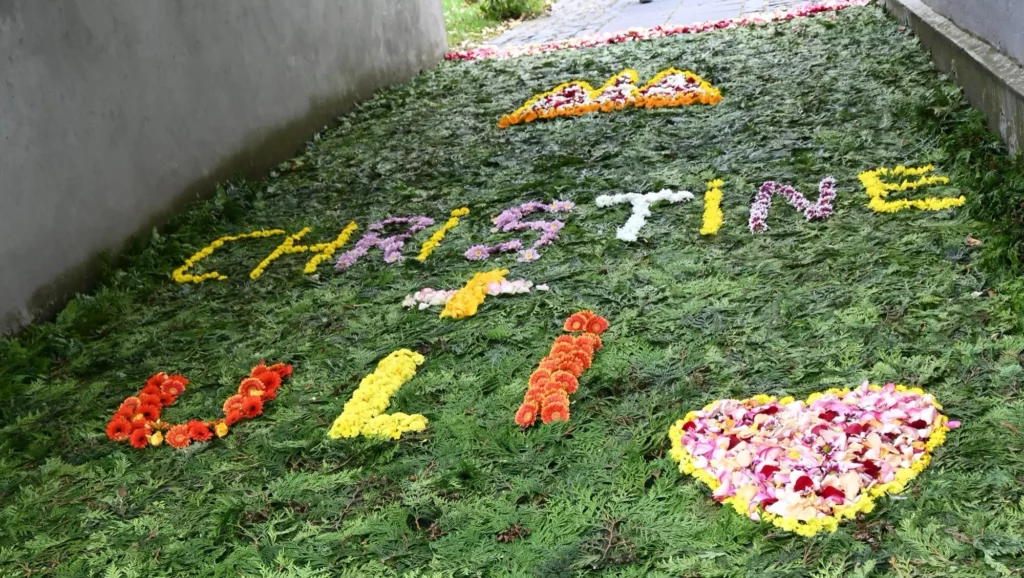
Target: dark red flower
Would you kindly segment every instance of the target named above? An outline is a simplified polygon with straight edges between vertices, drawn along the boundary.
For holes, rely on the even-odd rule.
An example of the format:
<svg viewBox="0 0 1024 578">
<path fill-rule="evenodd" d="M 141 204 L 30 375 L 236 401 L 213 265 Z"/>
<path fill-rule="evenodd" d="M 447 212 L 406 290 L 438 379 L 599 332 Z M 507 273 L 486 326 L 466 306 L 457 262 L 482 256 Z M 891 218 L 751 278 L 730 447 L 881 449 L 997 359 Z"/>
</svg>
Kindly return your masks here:
<svg viewBox="0 0 1024 578">
<path fill-rule="evenodd" d="M 820 492 L 820 495 L 825 499 L 842 505 L 845 501 L 845 493 L 841 490 L 832 486 L 824 486 Z"/>
<path fill-rule="evenodd" d="M 831 410 L 827 410 L 820 413 L 818 417 L 824 421 L 829 422 L 833 421 L 838 415 L 838 413 Z"/>
<path fill-rule="evenodd" d="M 807 475 L 803 475 L 798 477 L 794 485 L 794 491 L 801 492 L 813 488 L 813 482 L 811 478 Z"/>
<path fill-rule="evenodd" d="M 197 420 L 190 420 L 187 425 L 189 434 L 192 439 L 200 442 L 210 440 L 213 434 L 213 433 L 205 423 Z"/>
</svg>

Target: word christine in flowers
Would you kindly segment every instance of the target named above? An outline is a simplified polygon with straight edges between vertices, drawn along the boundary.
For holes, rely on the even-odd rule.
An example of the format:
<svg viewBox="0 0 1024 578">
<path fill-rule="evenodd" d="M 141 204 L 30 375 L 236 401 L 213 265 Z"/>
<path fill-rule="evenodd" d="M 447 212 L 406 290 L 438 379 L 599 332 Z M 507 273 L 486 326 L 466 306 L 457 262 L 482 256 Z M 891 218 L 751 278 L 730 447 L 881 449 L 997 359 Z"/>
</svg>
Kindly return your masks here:
<svg viewBox="0 0 1024 578">
<path fill-rule="evenodd" d="M 564 331 L 579 335 L 564 335 L 557 337 L 548 355 L 542 359 L 537 369 L 531 374 L 524 400 L 515 415 L 515 422 L 524 429 L 533 426 L 539 416 L 544 424 L 556 421 L 569 421 L 570 415 L 569 395 L 577 391 L 579 379 L 583 372 L 591 366 L 594 354 L 603 347 L 600 335 L 610 327 L 606 320 L 590 311 L 582 311 L 569 316 L 564 325 Z"/>
<path fill-rule="evenodd" d="M 337 417 L 327 435 L 332 439 L 345 438 L 353 438 L 359 436 L 399 439 L 404 432 L 425 430 L 428 423 L 427 417 L 417 414 L 411 415 L 399 412 L 388 414 L 383 413 L 390 405 L 392 396 L 406 383 L 415 376 L 417 366 L 422 365 L 425 359 L 422 355 L 407 349 L 401 349 L 391 353 L 378 363 L 375 371 L 364 378 L 345 405 L 341 414 Z"/>
<path fill-rule="evenodd" d="M 631 215 L 624 225 L 617 229 L 616 236 L 620 240 L 629 242 L 636 241 L 640 229 L 645 225 L 647 217 L 651 215 L 651 206 L 658 202 L 677 203 L 694 200 L 693 194 L 686 191 L 674 191 L 666 189 L 658 192 L 644 194 L 630 193 L 611 195 L 600 195 L 595 200 L 597 207 L 607 207 L 618 204 L 628 203 L 632 205 Z"/>
<path fill-rule="evenodd" d="M 693 72 L 671 68 L 660 72 L 645 85 L 637 88 L 638 78 L 636 71 L 627 69 L 610 78 L 603 86 L 596 90 L 583 80 L 564 83 L 549 91 L 533 96 L 512 113 L 503 116 L 498 123 L 499 128 L 541 119 L 576 116 L 596 112 L 612 112 L 631 107 L 638 108 L 654 108 L 687 106 L 699 103 L 709 105 L 717 104 L 721 99 L 721 92 Z"/>
<path fill-rule="evenodd" d="M 153 375 L 137 395 L 126 398 L 107 425 L 106 434 L 112 441 L 127 442 L 133 447 L 143 449 L 149 446 L 160 446 L 165 441 L 174 448 L 183 449 L 193 442 L 207 442 L 214 436 L 224 437 L 232 426 L 241 421 L 257 417 L 262 413 L 264 402 L 275 399 L 283 380 L 291 376 L 292 366 L 279 363 L 271 366 L 260 363 L 240 383 L 238 393 L 228 398 L 223 405 L 224 418 L 209 421 L 193 420 L 177 425 L 161 420 L 161 414 L 164 408 L 174 404 L 180 395 L 184 392 L 189 381 L 181 375 L 169 375 L 163 372 Z"/>
<path fill-rule="evenodd" d="M 411 217 L 392 217 L 374 223 L 369 226 L 367 234 L 362 237 L 355 247 L 339 256 L 335 264 L 337 270 L 342 271 L 353 265 L 359 259 L 367 254 L 371 248 L 380 248 L 384 254 L 384 261 L 389 264 L 399 261 L 403 258 L 401 252 L 406 240 L 434 223 L 433 219 L 423 216 L 413 216 Z M 381 234 L 387 226 L 396 224 L 409 226 L 404 232 L 381 238 Z"/>
<path fill-rule="evenodd" d="M 825 219 L 832 215 L 833 211 L 832 203 L 836 196 L 836 179 L 830 176 L 822 180 L 819 185 L 819 199 L 813 204 L 809 201 L 799 192 L 791 186 L 771 181 L 764 183 L 760 188 L 750 209 L 749 228 L 752 233 L 762 232 L 768 230 L 767 219 L 773 196 L 780 195 L 784 197 L 790 205 L 802 212 L 808 221 Z"/>
<path fill-rule="evenodd" d="M 900 165 L 892 169 L 884 167 L 860 173 L 858 177 L 865 188 L 869 199 L 868 207 L 877 212 L 892 213 L 911 208 L 922 210 L 937 211 L 962 206 L 967 201 L 964 196 L 943 198 L 903 199 L 892 201 L 885 200 L 889 193 L 911 190 L 926 186 L 949 183 L 948 177 L 939 175 L 923 176 L 934 171 L 935 167 L 931 165 L 913 168 Z M 896 177 L 911 176 L 922 176 L 916 181 L 903 180 L 900 184 L 883 182 L 882 177 Z"/>
<path fill-rule="evenodd" d="M 446 303 L 439 317 L 444 318 L 461 319 L 475 315 L 488 294 L 491 284 L 499 284 L 505 281 L 505 276 L 510 272 L 506 269 L 496 269 L 491 271 L 475 274 L 464 287 L 458 290 Z"/>
<path fill-rule="evenodd" d="M 469 248 L 465 254 L 467 260 L 485 260 L 498 253 L 518 251 L 518 262 L 531 262 L 540 258 L 539 248 L 552 243 L 559 238 L 559 233 L 566 223 L 558 220 L 523 221 L 524 217 L 536 212 L 559 213 L 569 213 L 575 209 L 575 204 L 570 201 L 558 200 L 549 204 L 533 201 L 506 210 L 491 220 L 495 225 L 491 232 L 507 232 L 529 230 L 541 232 L 540 238 L 534 242 L 531 248 L 525 249 L 521 239 L 515 239 L 494 245 L 476 245 Z"/>
<path fill-rule="evenodd" d="M 429 287 L 421 289 L 412 295 L 406 296 L 402 303 L 403 307 L 408 308 L 417 307 L 420 311 L 436 306 L 443 306 L 457 294 L 459 290 L 437 290 Z M 548 291 L 549 287 L 545 284 L 536 285 L 531 281 L 524 279 L 518 279 L 511 281 L 504 279 L 497 282 L 487 283 L 487 296 L 493 296 L 523 294 L 530 293 L 531 289 L 538 291 Z"/>
<path fill-rule="evenodd" d="M 441 228 L 436 231 L 429 239 L 422 244 L 420 252 L 416 259 L 423 263 L 440 244 L 448 232 L 458 226 L 460 217 L 466 216 L 471 212 L 467 206 L 451 211 L 450 217 Z"/>
<path fill-rule="evenodd" d="M 633 28 L 623 31 L 603 33 L 550 42 L 505 47 L 483 46 L 467 50 L 459 50 L 450 52 L 445 55 L 447 61 L 473 61 L 489 59 L 506 59 L 566 50 L 571 50 L 654 39 L 678 35 L 693 34 L 732 28 L 764 25 L 775 22 L 787 21 L 819 14 L 838 11 L 853 6 L 863 6 L 869 4 L 872 0 L 823 0 L 825 1 L 801 5 L 785 10 L 779 10 L 763 14 L 752 14 L 737 18 L 716 20 L 690 25 L 657 26 L 649 28 Z"/>
<path fill-rule="evenodd" d="M 692 411 L 670 428 L 671 454 L 683 473 L 690 474 L 713 489 L 713 497 L 756 521 L 763 519 L 783 529 L 808 537 L 822 531 L 835 531 L 840 521 L 872 510 L 877 496 L 898 493 L 929 464 L 931 451 L 944 442 L 948 431 L 960 425 L 940 413 L 941 407 L 929 393 L 890 383 L 880 387 L 866 382 L 856 389 L 835 389 L 813 394 L 804 402 L 761 395 L 745 400 L 717 400 L 700 411 Z"/>
</svg>

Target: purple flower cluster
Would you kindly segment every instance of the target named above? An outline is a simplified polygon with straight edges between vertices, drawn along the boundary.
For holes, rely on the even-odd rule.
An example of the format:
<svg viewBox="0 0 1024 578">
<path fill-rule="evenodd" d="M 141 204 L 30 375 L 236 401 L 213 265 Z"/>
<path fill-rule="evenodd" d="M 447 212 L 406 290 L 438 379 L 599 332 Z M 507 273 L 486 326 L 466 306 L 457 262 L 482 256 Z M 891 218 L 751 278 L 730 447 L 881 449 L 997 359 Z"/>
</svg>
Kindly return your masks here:
<svg viewBox="0 0 1024 578">
<path fill-rule="evenodd" d="M 515 251 L 519 252 L 519 261 L 526 262 L 534 261 L 540 258 L 540 254 L 536 249 L 553 242 L 559 237 L 559 233 L 566 223 L 557 220 L 523 222 L 524 217 L 535 212 L 566 213 L 573 211 L 576 205 L 570 201 L 559 200 L 549 204 L 533 201 L 506 210 L 493 219 L 497 231 L 504 232 L 531 230 L 540 232 L 541 236 L 530 249 L 523 250 L 524 245 L 520 239 L 515 239 L 492 246 L 478 245 L 472 247 L 464 254 L 468 260 L 485 260 L 495 254 Z"/>
<path fill-rule="evenodd" d="M 833 212 L 832 202 L 836 197 L 836 178 L 829 176 L 822 180 L 819 185 L 819 199 L 813 204 L 809 201 L 799 192 L 791 186 L 772 181 L 765 182 L 760 188 L 755 198 L 750 210 L 749 228 L 752 233 L 762 232 L 768 230 L 767 219 L 773 195 L 782 195 L 790 205 L 803 213 L 808 221 L 825 219 L 831 216 Z"/>
<path fill-rule="evenodd" d="M 360 258 L 366 255 L 371 248 L 380 248 L 384 253 L 384 259 L 386 263 L 393 263 L 402 259 L 401 251 L 405 241 L 418 232 L 432 225 L 434 220 L 424 216 L 414 216 L 410 217 L 395 217 L 376 222 L 369 226 L 367 234 L 359 241 L 355 247 L 339 256 L 334 267 L 341 272 L 352 265 Z M 380 235 L 389 224 L 408 224 L 409 228 L 403 233 L 398 234 L 383 238 Z"/>
</svg>

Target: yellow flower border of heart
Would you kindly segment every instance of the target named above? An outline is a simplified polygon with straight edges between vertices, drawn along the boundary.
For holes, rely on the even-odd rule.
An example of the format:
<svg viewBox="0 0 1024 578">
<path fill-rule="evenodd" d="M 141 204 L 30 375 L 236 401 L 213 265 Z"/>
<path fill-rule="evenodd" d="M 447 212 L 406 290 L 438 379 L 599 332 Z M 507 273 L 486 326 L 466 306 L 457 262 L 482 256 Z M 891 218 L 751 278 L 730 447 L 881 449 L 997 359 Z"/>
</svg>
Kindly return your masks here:
<svg viewBox="0 0 1024 578">
<path fill-rule="evenodd" d="M 900 165 L 892 169 L 884 167 L 860 173 L 858 177 L 864 187 L 870 200 L 867 206 L 874 211 L 884 213 L 892 213 L 911 208 L 922 210 L 937 211 L 962 206 L 967 202 L 965 196 L 941 198 L 933 197 L 921 199 L 903 199 L 895 201 L 884 200 L 889 193 L 916 189 L 925 186 L 950 183 L 949 178 L 944 176 L 922 176 L 935 170 L 935 166 L 930 164 L 920 167 L 908 167 Z M 882 176 L 921 176 L 917 181 L 903 180 L 900 184 L 882 182 Z"/>
<path fill-rule="evenodd" d="M 910 481 L 916 477 L 929 465 L 933 450 L 944 443 L 950 428 L 944 425 L 949 421 L 948 417 L 940 413 L 941 423 L 930 436 L 921 458 L 910 467 L 897 471 L 894 481 L 874 486 L 861 495 L 853 505 L 835 507 L 836 515 L 823 518 L 816 518 L 806 522 L 790 517 L 782 517 L 763 511 L 759 513 L 763 519 L 782 529 L 807 537 L 811 537 L 822 531 L 835 532 L 843 519 L 853 519 L 859 512 L 868 513 L 874 509 L 875 499 L 886 494 L 894 495 L 902 492 Z M 694 467 L 692 455 L 682 446 L 683 424 L 697 417 L 697 411 L 689 411 L 686 416 L 672 425 L 669 431 L 672 448 L 669 455 L 679 463 L 680 471 L 701 481 L 713 491 L 719 487 L 720 482 L 708 472 Z M 722 504 L 729 504 L 744 517 L 748 517 L 749 503 L 736 496 L 722 500 Z M 850 388 L 833 388 L 823 392 L 811 393 L 804 403 L 808 406 L 822 396 L 832 394 L 843 396 L 851 392 Z M 796 399 L 790 396 L 779 399 L 773 396 L 759 394 L 747 399 L 762 404 L 778 401 L 782 406 L 792 402 Z M 909 388 L 903 385 L 896 385 L 896 391 L 925 395 L 921 388 Z M 881 390 L 882 386 L 872 384 L 868 387 L 873 391 Z M 933 398 L 932 404 L 941 412 L 942 406 Z M 703 411 L 709 411 L 716 402 L 704 406 Z"/>
</svg>

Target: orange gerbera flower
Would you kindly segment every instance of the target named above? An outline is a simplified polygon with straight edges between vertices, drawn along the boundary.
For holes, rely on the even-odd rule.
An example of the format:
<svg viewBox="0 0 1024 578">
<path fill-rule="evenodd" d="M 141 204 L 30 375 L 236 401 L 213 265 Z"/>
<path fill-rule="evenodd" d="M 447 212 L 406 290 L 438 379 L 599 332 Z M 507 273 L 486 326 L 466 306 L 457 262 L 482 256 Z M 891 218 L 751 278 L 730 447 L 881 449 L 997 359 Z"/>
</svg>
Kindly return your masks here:
<svg viewBox="0 0 1024 578">
<path fill-rule="evenodd" d="M 539 407 L 540 404 L 542 404 L 544 396 L 545 396 L 544 389 L 540 388 L 530 388 L 526 393 L 524 399 L 524 403 L 531 403 L 535 404 Z"/>
<path fill-rule="evenodd" d="M 262 398 L 254 396 L 250 396 L 243 399 L 241 409 L 242 415 L 247 418 L 252 418 L 261 414 L 263 407 Z"/>
<path fill-rule="evenodd" d="M 604 318 L 600 316 L 594 316 L 586 325 L 586 331 L 598 336 L 608 329 L 609 325 L 608 321 Z"/>
<path fill-rule="evenodd" d="M 275 390 L 280 387 L 283 378 L 276 372 L 267 369 L 252 376 L 260 380 L 264 385 L 266 390 Z"/>
<path fill-rule="evenodd" d="M 576 392 L 578 388 L 578 379 L 570 373 L 565 371 L 556 371 L 551 376 L 551 380 L 560 386 L 563 391 L 567 394 L 571 394 Z"/>
<path fill-rule="evenodd" d="M 244 379 L 243 379 L 239 387 L 238 394 L 244 396 L 262 396 L 266 388 L 263 381 L 255 377 L 249 377 Z"/>
<path fill-rule="evenodd" d="M 154 394 L 140 393 L 139 398 L 142 406 L 147 405 L 153 405 L 162 406 L 160 394 Z"/>
<path fill-rule="evenodd" d="M 203 442 L 211 439 L 213 433 L 205 423 L 197 420 L 190 420 L 187 425 L 189 435 L 194 441 Z"/>
<path fill-rule="evenodd" d="M 523 428 L 527 428 L 535 423 L 538 409 L 536 404 L 527 402 L 524 402 L 520 407 L 516 413 L 515 422 Z"/>
<path fill-rule="evenodd" d="M 550 354 L 551 356 L 555 356 L 570 355 L 576 352 L 577 348 L 574 343 L 566 343 L 557 343 L 553 344 Z"/>
<path fill-rule="evenodd" d="M 587 325 L 594 316 L 593 311 L 585 310 L 573 314 L 565 321 L 564 328 L 565 331 L 574 332 L 578 332 L 585 331 Z"/>
<path fill-rule="evenodd" d="M 165 372 L 159 372 L 151 376 L 147 381 L 146 386 L 154 386 L 158 387 L 164 383 L 168 377 L 168 374 Z"/>
<path fill-rule="evenodd" d="M 162 392 L 159 387 L 160 386 L 148 384 L 141 390 L 139 395 L 140 400 L 144 394 L 149 395 L 158 395 Z"/>
<path fill-rule="evenodd" d="M 171 405 L 178 399 L 174 396 L 166 393 L 160 393 L 159 396 L 160 406 L 167 406 Z"/>
<path fill-rule="evenodd" d="M 539 363 L 539 368 L 547 370 L 552 372 L 558 370 L 561 366 L 561 356 L 547 356 Z"/>
<path fill-rule="evenodd" d="M 541 413 L 541 417 L 544 424 L 550 423 L 554 421 L 569 421 L 570 417 L 568 403 L 551 403 L 545 405 Z"/>
<path fill-rule="evenodd" d="M 119 408 L 118 413 L 124 412 L 134 414 L 137 407 L 141 405 L 141 401 L 138 397 L 132 396 L 125 399 L 122 403 Z"/>
<path fill-rule="evenodd" d="M 226 415 L 236 410 L 241 411 L 242 403 L 244 396 L 237 394 L 229 397 L 225 402 L 222 409 Z"/>
<path fill-rule="evenodd" d="M 140 406 L 137 411 L 146 421 L 154 421 L 160 418 L 161 409 L 159 405 L 147 404 Z"/>
<path fill-rule="evenodd" d="M 138 429 L 143 428 L 148 428 L 151 422 L 147 420 L 143 417 L 139 417 L 130 421 L 130 426 L 133 432 Z"/>
<path fill-rule="evenodd" d="M 283 379 L 292 375 L 293 368 L 291 364 L 278 363 L 267 367 L 272 371 L 278 373 Z"/>
<path fill-rule="evenodd" d="M 225 423 L 229 426 L 233 425 L 239 421 L 244 417 L 242 413 L 241 409 L 233 409 L 227 412 L 226 413 Z"/>
<path fill-rule="evenodd" d="M 583 363 L 575 356 L 568 356 L 560 358 L 558 369 L 563 371 L 567 371 L 577 378 L 581 376 L 585 369 Z"/>
<path fill-rule="evenodd" d="M 129 439 L 130 445 L 135 448 L 142 449 L 146 448 L 149 444 L 149 440 L 148 437 L 150 433 L 148 428 L 140 428 L 135 430 L 130 434 Z"/>
<path fill-rule="evenodd" d="M 106 428 L 106 435 L 112 440 L 121 442 L 128 439 L 131 432 L 131 425 L 129 421 L 122 416 L 118 415 L 113 418 L 108 424 Z"/>
<path fill-rule="evenodd" d="M 573 336 L 569 335 L 562 335 L 557 337 L 554 341 L 554 343 L 567 343 L 571 345 L 575 345 L 575 340 Z"/>
<path fill-rule="evenodd" d="M 597 334 L 591 333 L 585 333 L 575 338 L 575 340 L 578 345 L 585 345 L 593 352 L 600 350 L 603 346 L 602 340 Z"/>
<path fill-rule="evenodd" d="M 181 380 L 177 379 L 177 375 L 172 377 L 167 379 L 161 386 L 161 391 L 176 398 L 184 392 L 186 383 Z"/>
<path fill-rule="evenodd" d="M 177 449 L 182 449 L 191 443 L 191 439 L 187 425 L 181 424 L 173 427 L 166 434 L 165 439 L 169 445 Z"/>
<path fill-rule="evenodd" d="M 529 379 L 529 385 L 531 388 L 540 386 L 547 382 L 551 377 L 551 371 L 544 368 L 539 368 L 532 373 Z"/>
</svg>

